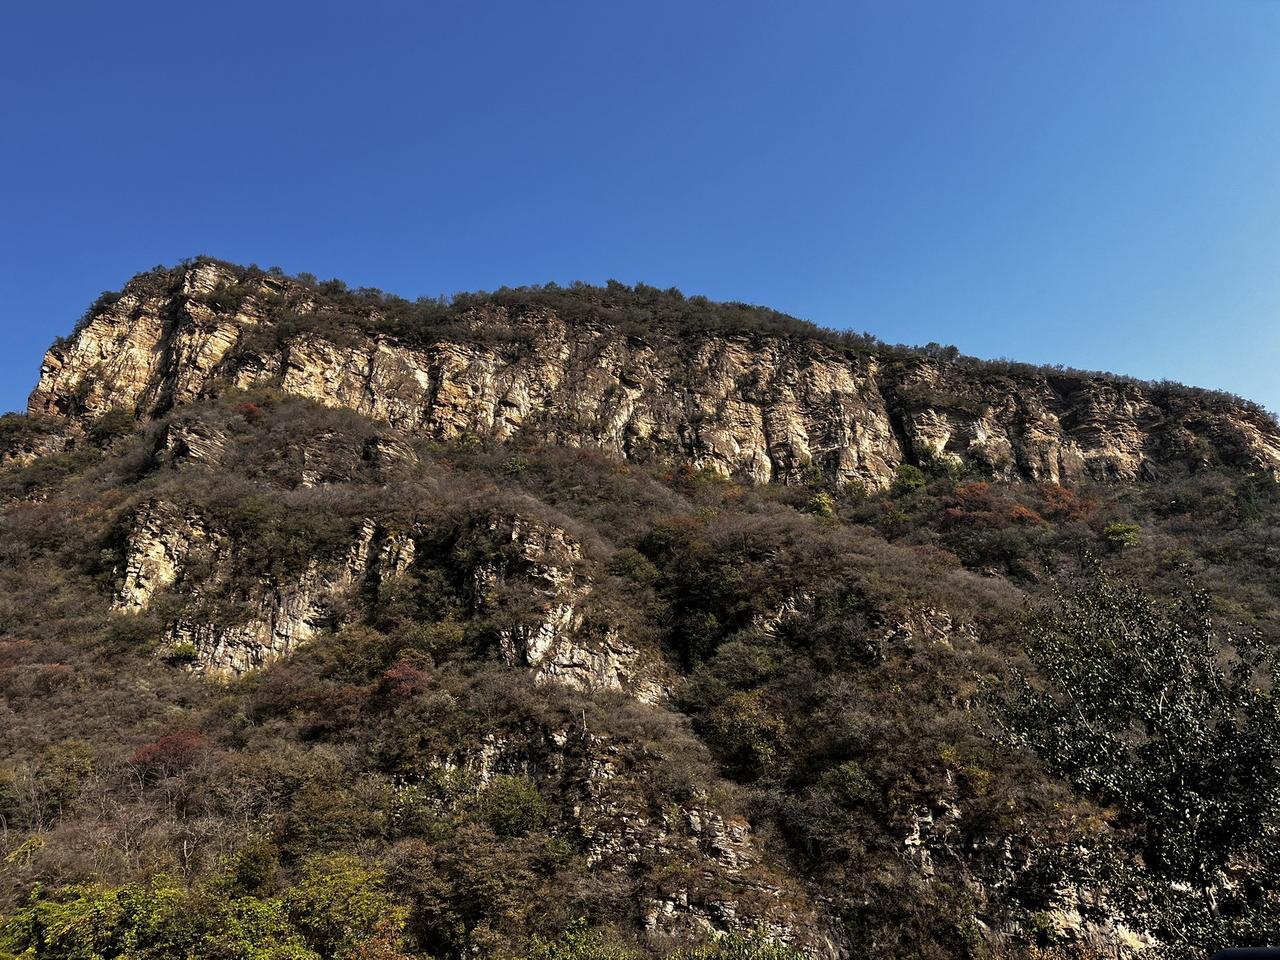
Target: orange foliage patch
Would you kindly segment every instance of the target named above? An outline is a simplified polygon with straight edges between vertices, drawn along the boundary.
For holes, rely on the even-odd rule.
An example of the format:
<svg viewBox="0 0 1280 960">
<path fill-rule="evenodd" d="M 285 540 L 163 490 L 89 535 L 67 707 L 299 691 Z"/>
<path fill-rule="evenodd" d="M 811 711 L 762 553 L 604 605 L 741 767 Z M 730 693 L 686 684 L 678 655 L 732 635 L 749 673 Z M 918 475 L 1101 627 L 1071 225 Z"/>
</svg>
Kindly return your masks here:
<svg viewBox="0 0 1280 960">
<path fill-rule="evenodd" d="M 1012 521 L 1019 523 L 1044 523 L 1043 517 L 1035 511 L 1021 504 L 1014 503 L 1009 511 L 1009 516 Z"/>
</svg>

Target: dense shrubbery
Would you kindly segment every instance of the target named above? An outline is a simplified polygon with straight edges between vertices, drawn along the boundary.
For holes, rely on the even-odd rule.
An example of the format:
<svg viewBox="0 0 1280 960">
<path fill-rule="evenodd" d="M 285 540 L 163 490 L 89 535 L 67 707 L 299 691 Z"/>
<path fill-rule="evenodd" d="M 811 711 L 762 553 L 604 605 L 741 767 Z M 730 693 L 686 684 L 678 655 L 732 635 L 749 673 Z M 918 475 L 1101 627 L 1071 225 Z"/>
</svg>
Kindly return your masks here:
<svg viewBox="0 0 1280 960">
<path fill-rule="evenodd" d="M 660 948 L 637 937 L 639 899 L 685 868 L 689 890 L 711 883 L 694 865 L 638 863 L 616 874 L 593 871 L 572 815 L 582 796 L 550 773 L 553 737 L 582 751 L 588 734 L 618 748 L 629 802 L 656 817 L 707 792 L 749 816 L 773 869 L 805 879 L 859 956 L 982 957 L 998 947 L 987 926 L 1071 955 L 1047 920 L 1066 886 L 1081 884 L 1137 925 L 1200 944 L 1265 923 L 1272 885 L 1268 797 L 1276 786 L 1271 652 L 1280 634 L 1280 497 L 1270 480 L 1213 473 L 1140 487 L 1000 485 L 930 462 L 901 471 L 889 492 L 830 487 L 816 474 L 797 486 L 753 487 L 695 470 L 626 464 L 597 451 L 486 443 L 421 443 L 391 464 L 365 456 L 380 428 L 354 415 L 261 390 L 189 405 L 151 427 L 111 418 L 92 442 L 0 469 L 0 730 L 9 749 L 0 765 L 3 948 L 17 955 L 45 937 L 37 957 L 77 956 L 127 941 L 214 956 L 636 957 Z M 535 683 L 494 656 L 495 612 L 470 606 L 471 562 L 500 555 L 476 518 L 517 513 L 561 527 L 582 545 L 581 573 L 595 583 L 581 607 L 585 625 L 609 627 L 668 671 L 675 711 Z M 184 669 L 195 649 L 159 649 L 168 620 L 191 602 L 212 618 L 236 617 L 246 597 L 344 553 L 364 517 L 415 535 L 418 559 L 405 575 L 343 600 L 330 631 L 286 660 L 235 682 L 211 685 Z M 232 545 L 226 583 L 191 597 L 178 582 L 144 615 L 109 613 L 134 516 L 156 501 L 197 516 Z M 691 960 L 788 960 L 789 952 L 749 938 L 673 946 Z M 479 778 L 462 761 L 501 741 L 529 761 Z M 168 441 L 187 430 L 218 439 L 211 460 L 183 458 Z M 1083 577 L 1079 595 L 1055 607 L 1053 584 Z M 26 440 L 27 424 L 8 422 L 3 435 Z M 1105 557 L 1106 576 L 1093 574 L 1089 554 Z M 1186 567 L 1207 592 L 1187 594 Z"/>
<path fill-rule="evenodd" d="M 34 960 L 85 960 L 89 958 L 127 958 L 131 960 L 174 960 L 187 957 L 208 960 L 395 960 L 426 956 L 410 950 L 407 911 L 387 890 L 385 877 L 350 858 L 321 858 L 309 863 L 297 884 L 278 892 L 269 892 L 242 859 L 227 873 L 192 888 L 160 875 L 147 882 L 117 887 L 73 887 L 52 896 L 37 892 L 24 907 L 0 922 L 0 958 L 30 958 Z M 638 960 L 645 956 L 632 941 L 609 928 L 575 922 L 558 938 L 535 936 L 516 954 L 532 960 Z M 668 954 L 669 960 L 802 960 L 804 953 L 759 936 L 726 935 Z"/>
<path fill-rule="evenodd" d="M 243 875 L 220 876 L 194 889 L 163 876 L 125 887 L 74 887 L 55 896 L 35 894 L 27 905 L 0 925 L 0 956 L 21 956 L 39 960 L 79 960 L 90 957 L 166 960 L 183 957 L 222 958 L 229 960 L 344 960 L 405 958 L 405 911 L 387 893 L 381 876 L 352 860 L 333 859 L 310 862 L 298 884 L 273 896 L 242 888 Z"/>
</svg>

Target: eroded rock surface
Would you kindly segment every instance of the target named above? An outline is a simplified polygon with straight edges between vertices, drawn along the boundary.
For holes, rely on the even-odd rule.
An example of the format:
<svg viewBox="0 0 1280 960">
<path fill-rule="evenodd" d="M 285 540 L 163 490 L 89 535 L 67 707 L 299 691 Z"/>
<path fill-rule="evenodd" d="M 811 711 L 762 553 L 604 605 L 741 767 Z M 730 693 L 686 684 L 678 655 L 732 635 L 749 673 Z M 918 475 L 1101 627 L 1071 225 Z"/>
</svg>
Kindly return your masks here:
<svg viewBox="0 0 1280 960">
<path fill-rule="evenodd" d="M 128 536 L 122 579 L 114 605 L 119 611 L 135 613 L 147 609 L 161 590 L 177 587 L 183 592 L 181 608 L 166 630 L 165 651 L 184 651 L 196 669 L 214 675 L 238 675 L 284 656 L 334 624 L 333 605 L 337 596 L 360 585 L 403 573 L 413 561 L 415 545 L 410 537 L 389 532 L 370 519 L 362 525 L 345 556 L 337 560 L 309 559 L 299 576 L 285 581 L 267 578 L 252 585 L 252 590 L 238 600 L 246 615 L 233 619 L 226 615 L 227 603 L 218 606 L 218 616 L 203 616 L 201 599 L 222 589 L 236 565 L 234 544 L 196 516 L 182 513 L 165 504 L 153 504 L 140 511 Z M 188 576 L 188 564 L 198 558 L 201 566 L 197 575 Z"/>
<path fill-rule="evenodd" d="M 582 615 L 583 604 L 593 587 L 586 573 L 580 545 L 564 531 L 548 523 L 514 515 L 487 518 L 482 539 L 495 549 L 472 567 L 472 594 L 477 610 L 497 612 L 499 645 L 503 659 L 513 665 L 530 667 L 539 681 L 557 682 L 585 690 L 620 690 L 647 702 L 656 702 L 664 693 L 663 685 L 653 673 L 657 664 L 646 663 L 640 652 L 622 639 L 614 625 L 605 624 L 589 630 Z"/>
<path fill-rule="evenodd" d="M 658 803 L 645 779 L 639 773 L 633 745 L 614 742 L 578 727 L 567 727 L 531 739 L 489 734 L 467 753 L 439 758 L 435 766 L 467 791 L 477 793 L 498 776 L 523 776 L 537 783 L 541 789 L 564 800 L 573 815 L 567 830 L 582 850 L 588 868 L 604 882 L 635 883 L 646 892 L 637 904 L 641 928 L 656 941 L 720 932 L 763 933 L 773 939 L 806 947 L 820 957 L 836 954 L 817 911 L 804 892 L 782 876 L 759 847 L 745 818 L 725 810 L 704 792 L 679 805 Z"/>
<path fill-rule="evenodd" d="M 224 589 L 237 563 L 234 543 L 211 528 L 196 513 L 153 502 L 136 513 L 126 539 L 125 555 L 114 607 L 123 612 L 145 611 L 159 592 L 176 586 L 183 588 L 182 607 L 167 631 L 166 648 L 186 650 L 199 669 L 215 674 L 240 674 L 284 656 L 336 624 L 333 615 L 334 599 L 356 588 L 375 589 L 381 581 L 404 574 L 413 564 L 418 548 L 411 533 L 390 531 L 370 518 L 363 522 L 342 559 L 306 559 L 296 576 L 286 579 L 266 577 L 237 599 L 246 616 L 228 621 L 225 595 L 215 618 L 203 615 L 201 600 Z M 531 670 L 538 682 L 556 682 L 583 690 L 614 690 L 652 704 L 666 695 L 663 665 L 626 642 L 613 624 L 587 624 L 583 606 L 594 587 L 579 543 L 554 524 L 514 514 L 477 517 L 474 531 L 448 555 L 434 557 L 435 562 L 460 571 L 468 583 L 472 612 L 493 618 L 502 660 Z M 184 577 L 188 563 L 200 560 L 200 576 Z"/>
<path fill-rule="evenodd" d="M 596 446 L 637 460 L 660 455 L 760 482 L 797 480 L 815 468 L 832 479 L 885 487 L 899 464 L 939 458 L 974 464 L 998 478 L 1059 482 L 1083 479 L 1133 480 L 1212 463 L 1276 472 L 1280 467 L 1280 433 L 1261 410 L 1113 378 L 1040 372 L 984 373 L 940 359 L 842 348 L 818 339 L 735 332 L 640 336 L 596 321 L 567 321 L 545 306 L 514 311 L 493 304 L 474 307 L 463 317 L 467 338 L 452 329 L 407 343 L 379 329 L 375 308 L 359 329 L 281 323 L 319 308 L 306 287 L 280 277 L 254 276 L 215 261 L 198 261 L 162 284 L 153 275 L 136 278 L 117 301 L 104 304 L 73 337 L 48 351 L 29 412 L 85 420 L 119 407 L 149 418 L 187 400 L 227 388 L 267 386 L 370 416 L 409 434 L 444 439 L 473 435 L 506 440 L 528 431 L 546 442 Z M 230 300 L 219 291 L 239 290 Z"/>
</svg>

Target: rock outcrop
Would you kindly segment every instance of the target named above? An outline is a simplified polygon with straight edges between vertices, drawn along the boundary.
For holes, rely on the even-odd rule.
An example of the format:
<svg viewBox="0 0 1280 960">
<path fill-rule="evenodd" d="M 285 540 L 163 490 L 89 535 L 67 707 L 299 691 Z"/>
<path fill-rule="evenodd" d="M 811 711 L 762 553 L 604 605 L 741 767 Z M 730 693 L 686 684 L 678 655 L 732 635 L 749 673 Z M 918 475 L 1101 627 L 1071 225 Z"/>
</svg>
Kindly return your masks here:
<svg viewBox="0 0 1280 960">
<path fill-rule="evenodd" d="M 11 437 L 0 436 L 0 468 L 12 465 L 25 466 L 41 458 L 62 452 L 68 447 L 68 438 L 59 430 L 55 429 L 49 432 L 34 430 Z"/>
<path fill-rule="evenodd" d="M 1024 922 L 1007 920 L 993 933 L 1013 944 L 1030 933 L 1069 951 L 1069 955 L 1139 957 L 1161 945 L 1151 935 L 1134 929 L 1118 906 L 1092 885 L 1076 881 L 1065 881 L 1056 885 L 1046 908 Z M 964 850 L 961 808 L 943 799 L 933 807 L 923 807 L 913 812 L 903 842 L 904 854 L 926 884 L 937 882 L 940 865 L 951 867 L 950 877 L 960 876 L 967 891 L 981 910 L 999 887 L 1014 884 L 1029 864 L 1016 862 L 1007 845 L 1002 849 Z M 994 877 L 979 878 L 966 861 L 966 854 L 973 859 L 999 864 Z M 1090 850 L 1077 848 L 1071 852 L 1079 870 L 1094 866 Z"/>
<path fill-rule="evenodd" d="M 165 640 L 170 650 L 188 650 L 199 668 L 216 675 L 238 675 L 282 657 L 317 636 L 322 631 L 335 625 L 334 600 L 356 587 L 374 587 L 382 579 L 403 573 L 413 561 L 415 546 L 413 539 L 383 529 L 371 519 L 363 523 L 345 557 L 335 563 L 312 559 L 298 578 L 283 582 L 273 579 L 258 585 L 250 602 L 248 616 L 236 623 L 183 615 L 170 626 Z M 197 601 L 205 583 L 192 587 Z"/>
<path fill-rule="evenodd" d="M 590 871 L 601 880 L 637 884 L 638 924 L 655 941 L 703 936 L 716 932 L 763 933 L 771 939 L 804 946 L 820 957 L 837 954 L 823 928 L 820 915 L 802 889 L 783 878 L 757 843 L 745 818 L 725 810 L 704 791 L 680 804 L 661 803 L 638 770 L 633 748 L 575 726 L 530 736 L 487 735 L 466 753 L 438 758 L 432 772 L 443 773 L 451 786 L 447 793 L 478 794 L 498 776 L 529 778 L 573 813 L 568 828 Z M 420 778 L 412 778 L 402 789 L 412 792 Z"/>
<path fill-rule="evenodd" d="M 225 591 L 236 562 L 234 545 L 196 516 L 181 513 L 164 504 L 151 504 L 137 514 L 127 540 L 124 566 L 114 608 L 130 614 L 148 609 L 160 591 L 171 588 L 181 589 L 180 606 L 166 630 L 163 654 L 184 656 L 195 669 L 216 676 L 238 675 L 284 656 L 334 623 L 334 601 L 346 591 L 403 573 L 413 561 L 415 545 L 411 538 L 385 530 L 370 519 L 363 523 L 345 556 L 336 560 L 309 559 L 298 577 L 283 581 L 270 576 L 245 588 L 237 585 L 231 598 L 222 597 L 217 616 L 202 615 L 202 602 L 210 595 Z M 188 576 L 188 564 L 198 557 L 201 564 L 199 576 Z M 245 615 L 234 619 L 225 615 L 229 606 L 241 607 Z"/>
<path fill-rule="evenodd" d="M 137 514 L 128 537 L 122 580 L 113 605 L 114 609 L 124 612 L 139 612 L 148 608 L 157 592 L 173 585 L 177 580 L 184 565 L 193 552 L 202 548 L 214 548 L 207 529 L 198 516 L 182 514 L 161 502 L 148 505 Z"/>
<path fill-rule="evenodd" d="M 481 538 L 492 550 L 471 568 L 471 595 L 476 612 L 495 614 L 500 652 L 507 664 L 529 667 L 539 681 L 559 682 L 583 690 L 622 690 L 645 702 L 656 702 L 666 692 L 654 672 L 655 664 L 646 664 L 639 651 L 621 639 L 614 624 L 591 630 L 584 624 L 583 603 L 593 588 L 585 573 L 580 545 L 556 526 L 519 516 L 488 517 Z"/>
<path fill-rule="evenodd" d="M 402 575 L 412 567 L 419 547 L 411 534 L 391 531 L 372 519 L 363 521 L 342 558 L 307 558 L 294 577 L 269 576 L 250 583 L 235 582 L 236 545 L 193 512 L 155 501 L 136 511 L 126 535 L 124 558 L 113 608 L 126 614 L 147 610 L 159 593 L 175 587 L 177 608 L 166 631 L 165 652 L 182 651 L 197 669 L 216 675 L 238 675 L 282 657 L 337 623 L 334 617 L 335 601 L 352 590 L 363 590 L 372 602 L 382 581 Z M 554 524 L 518 515 L 488 515 L 477 518 L 473 529 L 448 552 L 433 559 L 466 582 L 471 614 L 489 618 L 496 633 L 500 657 L 510 665 L 530 669 L 537 682 L 555 682 L 583 690 L 610 690 L 626 693 L 644 702 L 655 703 L 666 695 L 665 670 L 653 655 L 646 656 L 622 638 L 615 624 L 587 624 L 583 608 L 594 587 L 579 543 Z M 192 437 L 191 429 L 163 433 L 160 451 L 173 450 L 172 437 Z M 218 616 L 206 616 L 204 601 L 215 597 Z M 241 609 L 243 616 L 228 619 L 228 609 Z M 200 563 L 197 574 L 187 575 L 190 564 Z"/>
<path fill-rule="evenodd" d="M 970 464 L 996 478 L 1059 482 L 1087 479 L 1130 480 L 1212 464 L 1276 473 L 1280 468 L 1280 430 L 1262 411 L 1212 395 L 1176 391 L 1116 378 L 1019 369 L 1003 372 L 921 354 L 841 346 L 820 338 L 745 331 L 671 333 L 628 330 L 596 319 L 567 318 L 536 302 L 519 308 L 483 301 L 461 313 L 456 324 L 406 338 L 370 303 L 357 323 L 333 311 L 316 290 L 280 276 L 253 274 L 210 259 L 179 270 L 136 277 L 116 300 L 104 301 L 71 338 L 50 349 L 28 406 L 31 413 L 87 421 L 118 407 L 149 418 L 191 399 L 235 387 L 266 386 L 367 415 L 407 434 L 448 440 L 471 435 L 505 440 L 526 433 L 548 442 L 597 446 L 636 460 L 662 456 L 761 482 L 798 480 L 816 468 L 832 480 L 885 487 L 899 464 L 938 460 Z"/>
</svg>

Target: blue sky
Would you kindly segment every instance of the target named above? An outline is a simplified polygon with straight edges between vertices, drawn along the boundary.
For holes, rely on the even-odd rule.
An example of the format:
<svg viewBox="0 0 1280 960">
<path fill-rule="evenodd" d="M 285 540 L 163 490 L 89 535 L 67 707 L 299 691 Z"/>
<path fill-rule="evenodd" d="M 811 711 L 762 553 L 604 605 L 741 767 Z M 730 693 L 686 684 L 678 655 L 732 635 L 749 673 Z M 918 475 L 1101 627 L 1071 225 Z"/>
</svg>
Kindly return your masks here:
<svg viewBox="0 0 1280 960">
<path fill-rule="evenodd" d="M 68 330 L 94 296 L 142 270 L 199 253 L 341 278 L 411 296 L 534 282 L 617 279 L 766 304 L 829 326 L 869 330 L 890 341 L 955 343 L 967 353 L 1106 369 L 1233 390 L 1280 410 L 1280 3 L 1273 0 L 964 0 L 845 0 L 841 2 L 381 2 L 45 3 L 9 4 L 0 38 L 0 374 L 0 409 L 21 409 L 49 341 Z"/>
</svg>

